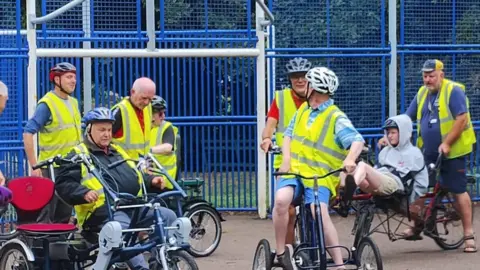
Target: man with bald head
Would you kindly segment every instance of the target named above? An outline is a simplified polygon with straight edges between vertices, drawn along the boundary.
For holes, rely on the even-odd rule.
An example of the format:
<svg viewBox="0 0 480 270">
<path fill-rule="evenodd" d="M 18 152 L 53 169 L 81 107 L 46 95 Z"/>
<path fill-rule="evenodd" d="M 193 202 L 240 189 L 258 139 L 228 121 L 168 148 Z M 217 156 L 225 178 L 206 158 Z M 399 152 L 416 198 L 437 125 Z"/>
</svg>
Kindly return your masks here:
<svg viewBox="0 0 480 270">
<path fill-rule="evenodd" d="M 151 103 L 156 91 L 156 84 L 150 79 L 145 77 L 141 77 L 134 82 L 129 97 L 126 97 L 112 108 L 115 118 L 115 122 L 112 129 L 113 135 L 113 142 L 120 146 L 126 151 L 128 155 L 134 159 L 138 159 L 140 155 L 146 155 L 149 151 L 150 132 L 152 119 L 151 110 Z"/>
</svg>

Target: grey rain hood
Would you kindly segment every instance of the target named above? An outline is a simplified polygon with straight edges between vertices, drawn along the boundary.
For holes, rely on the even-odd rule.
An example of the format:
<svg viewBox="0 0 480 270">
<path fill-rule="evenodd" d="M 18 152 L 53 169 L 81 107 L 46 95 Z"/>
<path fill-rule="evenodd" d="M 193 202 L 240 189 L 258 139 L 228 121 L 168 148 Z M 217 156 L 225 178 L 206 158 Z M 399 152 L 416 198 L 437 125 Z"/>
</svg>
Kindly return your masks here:
<svg viewBox="0 0 480 270">
<path fill-rule="evenodd" d="M 388 144 L 379 154 L 379 158 L 378 162 L 379 166 L 378 171 L 382 172 L 386 172 L 390 171 L 385 167 L 381 167 L 387 165 L 393 167 L 399 173 L 400 177 L 403 177 L 411 171 L 421 171 L 415 175 L 415 182 L 413 188 L 414 190 L 410 199 L 412 201 L 423 195 L 427 192 L 429 183 L 427 167 L 426 167 L 423 155 L 420 149 L 415 146 L 411 143 L 412 131 L 413 131 L 411 118 L 405 114 L 400 115 L 388 118 L 396 122 L 399 130 L 399 142 L 397 146 L 392 146 L 387 137 Z M 400 188 L 403 189 L 403 184 L 400 179 L 396 176 L 396 180 Z M 385 137 L 387 134 L 387 130 L 385 130 Z"/>
</svg>

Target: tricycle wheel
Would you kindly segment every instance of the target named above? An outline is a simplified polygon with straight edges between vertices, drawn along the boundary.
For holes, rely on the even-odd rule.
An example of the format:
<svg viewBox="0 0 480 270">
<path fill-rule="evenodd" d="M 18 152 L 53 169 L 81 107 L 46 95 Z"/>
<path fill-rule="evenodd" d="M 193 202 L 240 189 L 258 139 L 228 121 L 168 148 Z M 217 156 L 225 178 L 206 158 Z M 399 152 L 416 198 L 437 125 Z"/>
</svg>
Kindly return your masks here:
<svg viewBox="0 0 480 270">
<path fill-rule="evenodd" d="M 270 270 L 272 267 L 272 254 L 268 240 L 264 239 L 262 239 L 258 244 L 255 252 L 253 266 L 252 265 L 252 270 Z"/>
<path fill-rule="evenodd" d="M 222 231 L 221 218 L 215 209 L 207 205 L 200 205 L 189 209 L 185 216 L 189 218 L 192 224 L 192 230 L 190 234 L 190 247 L 187 251 L 195 257 L 205 257 L 211 255 L 218 247 L 221 241 Z"/>
</svg>

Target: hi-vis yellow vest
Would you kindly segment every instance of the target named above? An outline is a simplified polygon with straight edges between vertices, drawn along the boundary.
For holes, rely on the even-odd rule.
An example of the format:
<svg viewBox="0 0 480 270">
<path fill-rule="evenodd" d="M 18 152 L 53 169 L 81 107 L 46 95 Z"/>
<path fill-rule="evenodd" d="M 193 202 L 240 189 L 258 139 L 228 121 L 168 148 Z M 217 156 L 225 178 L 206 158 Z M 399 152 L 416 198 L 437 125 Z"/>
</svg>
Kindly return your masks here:
<svg viewBox="0 0 480 270">
<path fill-rule="evenodd" d="M 334 135 L 336 119 L 344 114 L 337 106 L 332 105 L 318 115 L 309 128 L 307 125 L 311 111 L 306 102 L 298 109 L 293 132 L 293 136 L 290 149 L 291 153 L 291 172 L 298 173 L 307 177 L 311 177 L 315 175 L 320 176 L 327 174 L 330 171 L 341 168 L 348 152 L 336 144 Z M 332 175 L 322 179 L 318 179 L 318 185 L 329 189 L 332 197 L 336 197 L 336 189 L 340 181 L 338 175 Z M 314 187 L 314 180 L 302 180 L 305 187 Z"/>
<path fill-rule="evenodd" d="M 78 103 L 76 99 L 69 96 L 67 101 L 62 99 L 52 92 L 48 92 L 43 98 L 39 100 L 38 104 L 45 103 L 48 107 L 51 113 L 51 117 L 52 121 L 41 129 L 38 134 L 39 144 L 39 161 L 45 160 L 59 154 L 63 156 L 67 154 L 71 149 L 82 141 L 81 126 L 81 115 L 78 108 Z"/>
<path fill-rule="evenodd" d="M 178 128 L 172 125 L 172 123 L 167 121 L 163 121 L 163 123 L 158 127 L 154 127 L 151 131 L 150 146 L 151 148 L 157 145 L 163 144 L 162 143 L 163 134 L 168 127 L 172 126 L 174 131 L 174 138 L 175 138 L 173 146 L 174 148 L 176 145 L 176 136 L 178 133 Z M 176 152 L 172 150 L 172 153 L 166 155 L 154 154 L 154 156 L 163 167 L 165 168 L 172 179 L 175 179 L 177 171 L 177 159 Z M 173 189 L 173 185 L 168 181 L 165 182 L 165 187 L 169 189 Z"/>
<path fill-rule="evenodd" d="M 275 92 L 275 99 L 277 107 L 279 111 L 279 118 L 276 129 L 275 136 L 276 140 L 276 144 L 281 147 L 283 144 L 283 139 L 284 133 L 288 127 L 290 122 L 294 115 L 297 110 L 297 108 L 292 96 L 293 94 L 292 92 L 293 90 L 289 88 L 285 88 L 284 90 Z M 282 154 L 277 154 L 274 159 L 274 163 L 273 168 L 278 169 L 282 162 Z"/>
<path fill-rule="evenodd" d="M 81 166 L 81 173 L 82 177 L 81 184 L 87 188 L 96 191 L 99 195 L 97 201 L 90 203 L 83 204 L 74 206 L 76 216 L 78 223 L 81 229 L 83 224 L 90 216 L 95 210 L 99 208 L 105 204 L 105 196 L 103 188 L 99 180 L 90 173 L 88 171 L 85 165 L 83 163 Z M 139 188 L 140 186 L 139 192 L 136 196 L 140 196 L 143 194 L 142 189 L 143 177 L 141 173 L 135 168 L 135 163 L 132 161 L 127 161 L 127 163 L 130 167 L 136 171 L 138 178 Z M 90 154 L 85 144 L 82 143 L 73 148 L 78 155 L 79 153 Z M 113 144 L 109 145 L 120 154 L 122 158 L 126 159 L 130 158 L 127 153 L 118 146 Z"/>
<path fill-rule="evenodd" d="M 444 78 L 438 98 L 438 109 L 442 141 L 444 141 L 450 131 L 452 130 L 455 120 L 450 110 L 449 105 L 450 97 L 454 86 L 460 87 L 465 92 L 465 85 L 445 79 Z M 476 138 L 471 119 L 469 108 L 469 102 L 467 97 L 467 113 L 468 123 L 461 135 L 451 147 L 451 150 L 447 157 L 447 158 L 451 159 L 471 153 L 473 146 L 476 142 Z M 428 89 L 422 85 L 417 94 L 417 121 L 419 123 L 422 118 L 422 110 L 427 97 Z M 421 136 L 420 124 L 417 124 L 417 147 L 421 148 L 423 145 L 423 139 Z"/>
<path fill-rule="evenodd" d="M 138 159 L 140 155 L 144 156 L 149 152 L 150 148 L 150 143 L 149 145 L 152 118 L 151 111 L 151 105 L 149 105 L 143 109 L 144 125 L 144 132 L 142 131 L 141 126 L 136 114 L 133 106 L 127 97 L 111 108 L 119 108 L 121 112 L 123 133 L 122 137 L 113 139 L 113 142 L 122 147 L 129 156 L 133 159 Z"/>
</svg>

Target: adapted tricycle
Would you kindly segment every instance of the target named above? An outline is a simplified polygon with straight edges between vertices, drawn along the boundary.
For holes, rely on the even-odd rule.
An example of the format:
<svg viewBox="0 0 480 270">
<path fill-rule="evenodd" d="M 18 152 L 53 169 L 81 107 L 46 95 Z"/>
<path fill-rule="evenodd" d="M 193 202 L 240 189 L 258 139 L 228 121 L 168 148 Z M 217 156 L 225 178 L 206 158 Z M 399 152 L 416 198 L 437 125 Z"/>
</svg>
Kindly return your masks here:
<svg viewBox="0 0 480 270">
<path fill-rule="evenodd" d="M 179 267 L 194 270 L 199 269 L 193 257 L 185 251 L 189 248 L 189 235 L 192 229 L 190 220 L 185 217 L 179 217 L 170 227 L 164 227 L 159 208 L 165 197 L 186 197 L 185 192 L 173 180 L 174 190 L 158 194 L 146 194 L 141 197 L 115 192 L 103 179 L 103 174 L 109 172 L 104 168 L 96 168 L 90 158 L 94 157 L 81 153 L 70 159 L 55 157 L 37 165 L 39 167 L 52 164 L 81 163 L 85 164 L 89 172 L 95 176 L 102 184 L 109 213 L 110 221 L 100 228 L 85 228 L 78 234 L 75 224 L 36 224 L 35 219 L 41 209 L 50 201 L 54 194 L 54 184 L 50 179 L 39 177 L 22 177 L 10 180 L 7 186 L 13 195 L 11 202 L 17 213 L 18 219 L 18 224 L 15 230 L 7 234 L 0 235 L 0 269 L 20 269 L 24 270 L 37 269 L 84 269 L 93 265 L 93 270 L 106 269 L 127 269 L 124 262 L 137 255 L 146 252 L 150 252 L 149 269 L 170 269 Z M 113 212 L 122 209 L 133 209 L 132 222 L 128 229 L 123 230 L 118 222 L 113 220 Z M 154 215 L 151 226 L 138 229 L 136 224 L 142 224 L 145 220 L 147 211 L 153 211 Z M 138 236 L 139 232 L 147 232 L 149 237 L 140 240 Z M 119 164 L 112 164 L 108 167 L 116 166 Z M 146 190 L 145 186 L 141 187 Z"/>
<path fill-rule="evenodd" d="M 447 190 L 440 186 L 438 174 L 444 156 L 440 153 L 435 164 L 429 164 L 427 167 L 429 174 L 435 174 L 436 182 L 433 188 L 433 192 L 429 192 L 421 198 L 428 203 L 417 219 L 417 226 L 412 228 L 414 235 L 410 235 L 406 236 L 397 232 L 402 224 L 412 226 L 404 221 L 405 219 L 412 220 L 409 209 L 408 198 L 413 188 L 414 178 L 404 179 L 404 190 L 398 191 L 389 196 L 373 196 L 369 194 L 360 194 L 354 196 L 355 203 L 353 205 L 356 210 L 356 218 L 352 231 L 352 235 L 355 235 L 353 246 L 358 247 L 362 239 L 376 232 L 386 234 L 392 242 L 399 240 L 419 240 L 423 239 L 421 233 L 433 239 L 438 246 L 445 250 L 457 249 L 464 243 L 463 230 L 461 223 L 461 213 L 456 209 L 455 196 Z M 375 213 L 379 220 L 379 224 L 371 228 Z M 391 219 L 397 220 L 398 224 L 394 229 L 390 223 Z M 469 176 L 469 183 L 476 181 Z M 456 234 L 453 232 L 457 229 L 461 230 Z M 446 238 L 453 236 L 450 240 Z M 472 223 L 473 221 L 473 211 L 472 213 Z"/>
<path fill-rule="evenodd" d="M 323 228 L 321 206 L 318 197 L 318 180 L 343 171 L 343 169 L 336 169 L 322 176 L 306 177 L 299 174 L 275 172 L 274 176 L 285 175 L 295 176 L 298 180 L 305 179 L 314 179 L 314 193 L 315 217 L 313 218 L 310 208 L 305 205 L 304 197 L 295 205 L 300 209 L 297 215 L 296 226 L 296 231 L 299 241 L 294 249 L 292 256 L 292 264 L 296 265 L 297 269 L 317 269 L 324 270 L 330 267 L 337 267 L 341 265 L 335 265 L 332 259 L 327 259 L 327 250 L 334 248 L 342 248 L 346 250 L 348 254 L 342 265 L 354 265 L 359 269 L 383 269 L 381 256 L 377 246 L 371 238 L 366 236 L 362 238 L 359 245 L 351 248 L 351 250 L 344 246 L 326 246 Z M 252 269 L 256 270 L 261 269 L 271 270 L 275 267 L 282 267 L 279 263 L 275 261 L 275 251 L 271 249 L 268 240 L 262 239 L 258 244 L 256 250 Z M 362 255 L 368 250 L 372 251 L 374 256 L 372 262 Z"/>
</svg>

